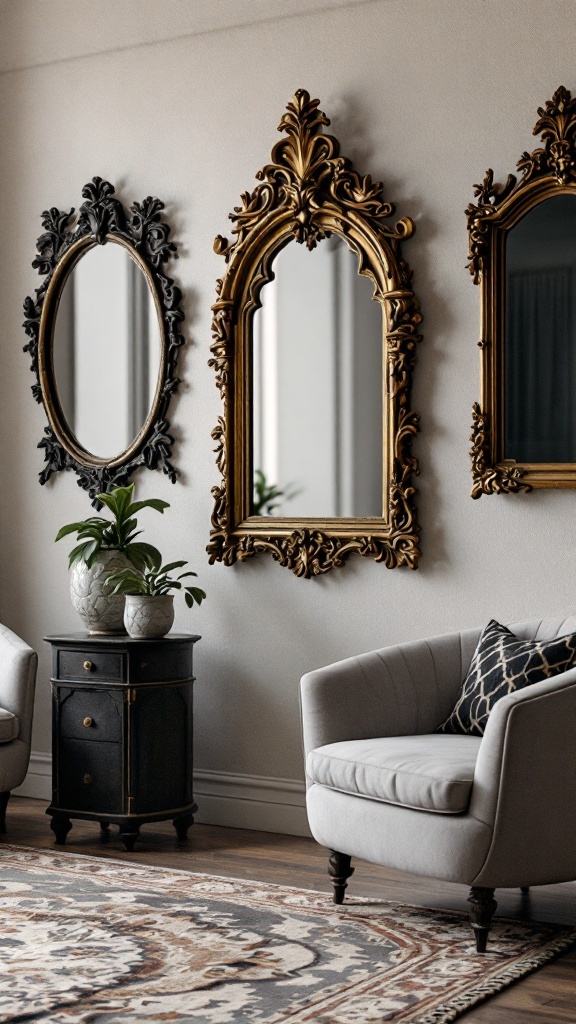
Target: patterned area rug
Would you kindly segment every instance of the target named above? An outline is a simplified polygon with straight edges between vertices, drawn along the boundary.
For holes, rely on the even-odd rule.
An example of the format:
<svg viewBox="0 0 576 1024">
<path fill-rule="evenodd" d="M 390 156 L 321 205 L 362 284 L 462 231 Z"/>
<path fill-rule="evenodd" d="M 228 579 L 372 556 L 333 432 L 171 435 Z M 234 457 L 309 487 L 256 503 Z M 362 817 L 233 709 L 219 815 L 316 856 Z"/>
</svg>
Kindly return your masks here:
<svg viewBox="0 0 576 1024">
<path fill-rule="evenodd" d="M 567 948 L 576 938 L 576 929 L 497 920 L 486 956 L 475 955 L 467 915 L 427 910 L 394 903 L 353 898 L 342 907 L 332 905 L 327 894 L 69 854 L 0 846 L 0 1020 L 68 1024 L 138 1024 L 159 1021 L 180 1024 L 310 1024 L 370 1024 L 390 1021 L 399 1024 L 444 1024 Z"/>
</svg>

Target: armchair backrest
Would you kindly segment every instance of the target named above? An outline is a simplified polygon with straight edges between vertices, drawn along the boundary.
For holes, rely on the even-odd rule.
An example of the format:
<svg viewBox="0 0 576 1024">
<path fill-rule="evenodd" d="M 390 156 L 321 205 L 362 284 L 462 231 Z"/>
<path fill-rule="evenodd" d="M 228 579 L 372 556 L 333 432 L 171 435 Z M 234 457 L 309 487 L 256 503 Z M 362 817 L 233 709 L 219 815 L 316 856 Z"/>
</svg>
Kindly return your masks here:
<svg viewBox="0 0 576 1024">
<path fill-rule="evenodd" d="M 6 627 L 0 624 L 0 706 L 16 715 L 19 721 L 19 739 L 30 746 L 37 665 L 37 653 L 32 649 L 14 633 Z"/>
<path fill-rule="evenodd" d="M 301 682 L 301 696 L 304 746 L 306 752 L 319 746 L 348 739 L 365 739 L 381 736 L 432 734 L 450 713 L 469 666 L 483 627 L 476 628 L 396 645 L 344 660 L 305 675 Z M 523 639 L 550 639 L 576 630 L 576 616 L 562 618 L 536 619 L 510 624 L 509 628 Z"/>
</svg>

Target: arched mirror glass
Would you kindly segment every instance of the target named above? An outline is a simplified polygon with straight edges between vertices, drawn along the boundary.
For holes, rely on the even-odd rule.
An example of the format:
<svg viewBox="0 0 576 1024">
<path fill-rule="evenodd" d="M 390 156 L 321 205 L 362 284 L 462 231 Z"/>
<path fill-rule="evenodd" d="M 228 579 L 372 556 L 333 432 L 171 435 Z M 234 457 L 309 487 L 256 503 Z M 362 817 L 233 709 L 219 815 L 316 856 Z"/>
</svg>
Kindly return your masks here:
<svg viewBox="0 0 576 1024">
<path fill-rule="evenodd" d="M 142 269 L 123 246 L 113 243 L 88 249 L 64 282 L 54 326 L 53 345 L 54 378 L 62 412 L 71 432 L 86 451 L 100 458 L 109 459 L 117 457 L 131 445 L 146 423 L 154 401 L 161 365 L 161 332 L 154 296 Z"/>
<path fill-rule="evenodd" d="M 472 496 L 530 491 L 534 488 L 576 487 L 576 405 L 574 401 L 576 382 L 576 102 L 562 85 L 538 112 L 539 117 L 532 134 L 542 136 L 542 146 L 521 155 L 517 168 L 521 175 L 509 174 L 505 184 L 496 184 L 492 170 L 488 170 L 481 184 L 474 186 L 476 201 L 467 207 L 470 273 L 481 289 L 481 401 L 474 404 L 471 458 L 473 479 Z"/>
<path fill-rule="evenodd" d="M 173 440 L 168 419 L 170 401 L 179 384 L 176 365 L 184 338 L 179 329 L 183 320 L 182 293 L 165 269 L 178 250 L 169 239 L 171 229 L 162 217 L 163 203 L 151 196 L 124 209 L 111 184 L 96 176 L 82 190 L 83 201 L 78 211 L 62 212 L 53 206 L 42 214 L 43 234 L 39 237 L 33 266 L 43 278 L 41 286 L 24 301 L 26 347 L 36 379 L 31 391 L 44 408 L 49 421 L 38 447 L 44 451 L 45 467 L 38 476 L 42 485 L 57 471 L 72 470 L 98 507 L 97 494 L 126 483 L 137 468 L 160 469 L 175 483 L 178 473 L 171 461 Z"/>
<path fill-rule="evenodd" d="M 576 463 L 576 284 L 576 195 L 563 194 L 549 199 L 530 210 L 506 235 L 505 428 L 505 458 L 521 463 Z"/>
<path fill-rule="evenodd" d="M 254 514 L 302 517 L 381 517 L 383 509 L 382 351 L 383 347 L 382 306 L 373 300 L 374 285 L 358 273 L 358 258 L 339 235 L 333 234 L 311 251 L 295 242 L 286 246 L 272 262 L 274 278 L 263 287 L 253 325 L 253 434 Z"/>
<path fill-rule="evenodd" d="M 421 317 L 401 245 L 415 230 L 410 218 L 390 223 L 395 207 L 383 198 L 381 184 L 357 173 L 349 159 L 340 156 L 338 140 L 323 131 L 330 121 L 306 91 L 298 89 L 280 123 L 281 136 L 251 193 L 245 191 L 230 217 L 234 225 L 232 242 L 218 235 L 214 249 L 227 260 L 213 312 L 212 365 L 224 409 L 212 434 L 221 481 L 212 491 L 214 501 L 209 558 L 229 565 L 264 552 L 300 577 L 309 578 L 343 565 L 353 552 L 391 567 L 416 567 L 420 553 L 414 481 L 418 466 L 411 450 L 419 419 L 411 407 L 411 391 Z"/>
</svg>

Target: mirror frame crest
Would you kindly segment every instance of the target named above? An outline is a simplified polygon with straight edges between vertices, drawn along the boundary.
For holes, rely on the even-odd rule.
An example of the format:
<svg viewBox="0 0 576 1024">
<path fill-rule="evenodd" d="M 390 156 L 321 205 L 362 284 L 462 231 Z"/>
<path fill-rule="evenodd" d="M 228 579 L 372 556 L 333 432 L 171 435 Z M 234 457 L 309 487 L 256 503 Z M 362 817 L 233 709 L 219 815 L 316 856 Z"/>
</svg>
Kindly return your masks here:
<svg viewBox="0 0 576 1024">
<path fill-rule="evenodd" d="M 221 484 L 212 488 L 214 503 L 208 549 L 210 564 L 222 560 L 227 566 L 264 551 L 300 577 L 309 578 L 341 566 L 353 551 L 392 568 L 400 565 L 416 568 L 420 553 L 413 476 L 419 471 L 410 447 L 418 428 L 418 416 L 411 409 L 411 390 L 421 316 L 411 285 L 412 273 L 400 252 L 400 242 L 414 234 L 414 223 L 407 217 L 392 226 L 386 222 L 394 213 L 394 204 L 383 200 L 382 185 L 356 173 L 350 160 L 339 155 L 339 141 L 321 130 L 331 122 L 305 89 L 299 89 L 289 104 L 277 130 L 286 134 L 273 148 L 270 162 L 255 175 L 261 183 L 241 196 L 241 204 L 231 213 L 233 241 L 217 235 L 213 248 L 226 259 L 226 273 L 217 283 L 218 300 L 213 304 L 211 366 L 214 370 L 224 409 L 212 434 Z M 252 515 L 251 382 L 252 321 L 264 285 L 273 278 L 272 260 L 287 243 L 295 240 L 311 249 L 335 231 L 358 256 L 358 272 L 370 279 L 383 314 L 383 406 L 385 505 L 382 518 L 316 518 L 262 517 Z"/>
<path fill-rule="evenodd" d="M 493 169 L 488 170 L 482 183 L 473 186 L 477 204 L 470 203 L 466 210 L 469 238 L 469 267 L 474 283 L 481 286 L 481 335 L 478 344 L 481 351 L 481 402 L 473 404 L 472 443 L 471 453 L 473 484 L 471 495 L 475 499 L 485 494 L 528 492 L 535 488 L 576 488 L 576 463 L 520 463 L 504 458 L 505 368 L 505 252 L 507 234 L 524 215 L 549 198 L 563 194 L 576 195 L 576 99 L 561 85 L 543 108 L 538 108 L 538 119 L 532 135 L 541 135 L 543 146 L 522 154 L 517 164 L 521 177 L 510 173 L 504 185 L 495 184 Z"/>
<path fill-rule="evenodd" d="M 78 485 L 88 491 L 94 505 L 98 507 L 97 494 L 128 483 L 130 475 L 138 468 L 160 469 L 175 483 L 178 473 L 171 462 L 174 439 L 169 432 L 168 405 L 180 382 L 176 374 L 179 351 L 185 340 L 179 329 L 184 317 L 181 291 L 164 272 L 164 265 L 177 254 L 177 246 L 169 240 L 170 227 L 160 216 L 165 204 L 150 195 L 140 203 L 134 202 L 127 212 L 116 197 L 114 185 L 96 176 L 82 190 L 83 202 L 73 223 L 74 208 L 64 213 L 53 207 L 42 213 L 43 234 L 37 240 L 37 253 L 32 265 L 44 279 L 34 296 L 24 300 L 24 329 L 29 340 L 23 350 L 31 355 L 31 369 L 37 378 L 32 390 L 34 397 L 45 409 L 48 423 L 38 447 L 43 449 L 46 465 L 38 477 L 43 486 L 55 472 L 72 469 L 78 476 Z M 54 328 L 61 294 L 67 279 L 82 256 L 92 248 L 112 241 L 125 247 L 144 275 L 155 301 L 161 338 L 160 367 L 155 397 L 145 424 L 126 450 L 112 459 L 100 458 L 84 449 L 72 432 L 62 411 L 54 375 L 52 351 Z"/>
</svg>

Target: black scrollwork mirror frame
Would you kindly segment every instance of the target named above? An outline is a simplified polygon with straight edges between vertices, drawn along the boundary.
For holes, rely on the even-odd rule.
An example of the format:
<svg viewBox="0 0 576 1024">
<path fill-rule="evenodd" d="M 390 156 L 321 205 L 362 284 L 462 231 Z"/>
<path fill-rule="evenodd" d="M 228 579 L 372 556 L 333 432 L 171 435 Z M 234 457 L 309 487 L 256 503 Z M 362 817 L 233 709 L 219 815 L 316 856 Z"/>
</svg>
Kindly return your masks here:
<svg viewBox="0 0 576 1024">
<path fill-rule="evenodd" d="M 114 185 L 96 176 L 82 190 L 83 202 L 73 223 L 74 207 L 68 213 L 52 208 L 42 213 L 43 233 L 37 241 L 37 253 L 32 265 L 45 278 L 33 297 L 28 296 L 24 303 L 24 328 L 29 340 L 23 349 L 31 355 L 31 368 L 37 379 L 32 389 L 35 400 L 44 406 L 49 423 L 38 446 L 43 449 L 46 465 L 38 477 L 43 486 L 55 472 L 72 469 L 78 476 L 78 485 L 88 491 L 95 505 L 97 494 L 126 483 L 137 468 L 161 469 L 174 483 L 178 474 L 171 461 L 174 438 L 169 434 L 168 409 L 171 397 L 180 383 L 177 373 L 178 353 L 185 340 L 179 329 L 184 317 L 181 305 L 181 291 L 164 271 L 164 265 L 177 254 L 176 245 L 169 240 L 170 227 L 162 218 L 163 202 L 150 196 L 139 203 L 135 201 L 127 212 L 116 197 Z M 68 425 L 59 400 L 53 365 L 53 337 L 58 307 L 64 284 L 81 257 L 93 247 L 108 243 L 121 244 L 144 274 L 156 306 L 161 339 L 160 369 L 154 400 L 145 423 L 126 450 L 112 459 L 101 458 L 85 450 Z"/>
<path fill-rule="evenodd" d="M 544 145 L 529 153 L 524 151 L 516 167 L 522 177 L 510 174 L 502 187 L 494 182 L 494 172 L 489 168 L 482 183 L 473 187 L 478 203 L 469 205 L 466 211 L 469 235 L 469 268 L 475 284 L 481 285 L 481 336 L 478 344 L 481 350 L 481 401 L 473 405 L 472 444 L 471 453 L 473 481 L 472 498 L 478 498 L 483 494 L 515 493 L 540 488 L 576 488 L 576 463 L 520 463 L 504 457 L 505 431 L 505 344 L 506 240 L 508 232 L 531 210 L 552 197 L 564 194 L 576 195 L 576 101 L 562 85 L 538 112 L 539 118 L 533 130 L 533 135 L 541 135 Z"/>
<path fill-rule="evenodd" d="M 420 552 L 413 477 L 419 471 L 410 447 L 418 428 L 418 417 L 411 407 L 411 390 L 421 316 L 411 285 L 412 274 L 401 254 L 400 243 L 415 231 L 409 217 L 389 225 L 395 207 L 383 198 L 382 185 L 358 174 L 348 159 L 340 156 L 338 140 L 322 131 L 329 121 L 306 90 L 297 90 L 277 129 L 286 135 L 273 148 L 271 162 L 255 175 L 261 183 L 241 196 L 241 205 L 231 213 L 234 240 L 217 237 L 214 248 L 227 262 L 225 276 L 217 282 L 218 299 L 213 307 L 212 366 L 224 408 L 212 435 L 222 482 L 211 490 L 215 501 L 209 547 L 210 562 L 221 561 L 229 565 L 264 551 L 299 576 L 308 578 L 342 565 L 353 551 L 393 568 L 400 565 L 416 568 Z M 384 505 L 382 518 L 311 518 L 263 517 L 252 515 L 252 323 L 263 286 L 273 278 L 272 260 L 287 243 L 295 240 L 311 249 L 333 232 L 343 237 L 358 258 L 358 271 L 372 282 L 383 316 L 383 363 Z"/>
</svg>

